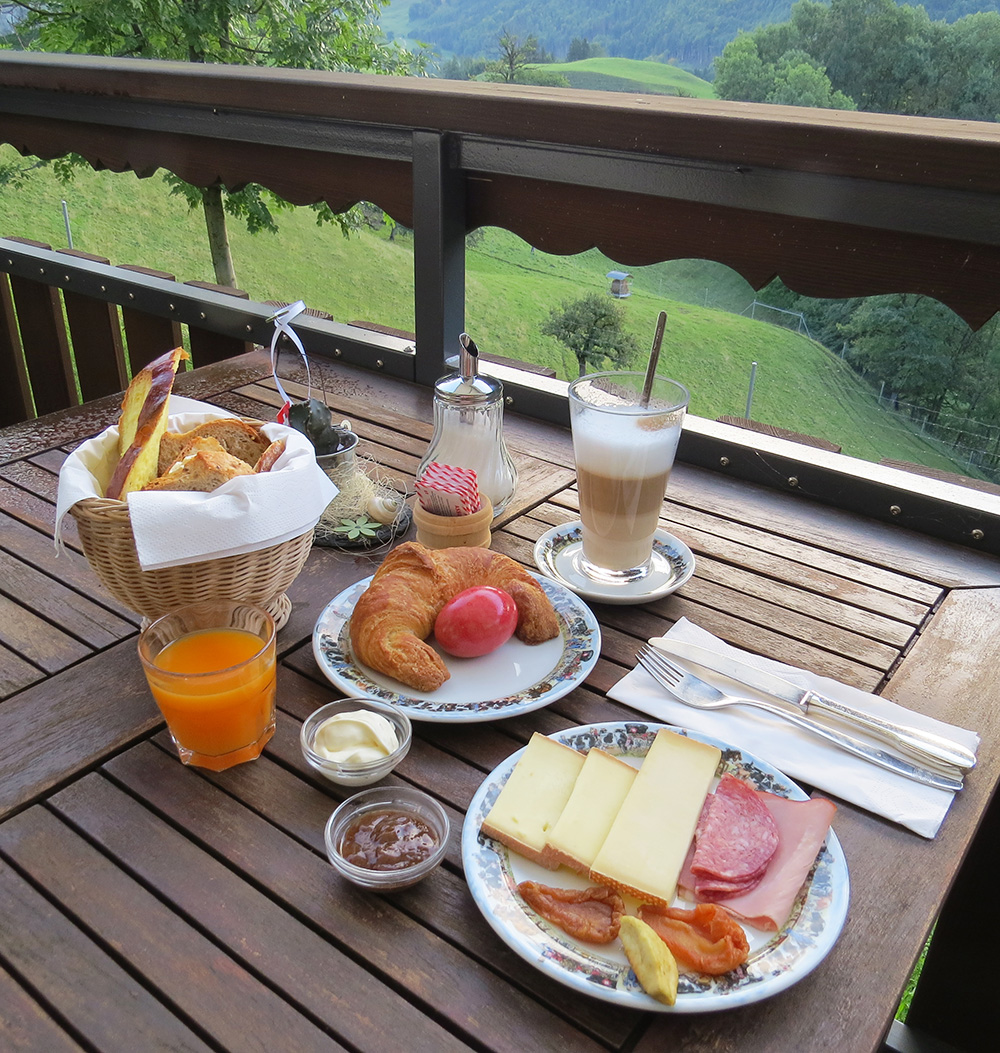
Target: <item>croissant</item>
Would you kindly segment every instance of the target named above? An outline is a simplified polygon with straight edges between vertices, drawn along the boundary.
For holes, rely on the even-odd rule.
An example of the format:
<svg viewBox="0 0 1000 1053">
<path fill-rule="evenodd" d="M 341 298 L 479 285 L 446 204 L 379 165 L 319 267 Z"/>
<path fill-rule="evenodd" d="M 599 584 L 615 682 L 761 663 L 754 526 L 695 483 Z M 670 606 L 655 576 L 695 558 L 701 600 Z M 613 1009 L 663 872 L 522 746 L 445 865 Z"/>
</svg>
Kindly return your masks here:
<svg viewBox="0 0 1000 1053">
<path fill-rule="evenodd" d="M 505 590 L 514 600 L 519 616 L 515 636 L 527 644 L 537 644 L 556 637 L 560 631 L 556 611 L 536 579 L 511 558 L 484 548 L 462 547 L 431 550 L 416 542 L 406 542 L 390 552 L 355 605 L 350 621 L 350 636 L 355 657 L 369 667 L 420 691 L 434 691 L 451 676 L 443 660 L 425 641 L 432 631 L 438 612 L 458 593 L 473 586 L 491 586 Z"/>
</svg>

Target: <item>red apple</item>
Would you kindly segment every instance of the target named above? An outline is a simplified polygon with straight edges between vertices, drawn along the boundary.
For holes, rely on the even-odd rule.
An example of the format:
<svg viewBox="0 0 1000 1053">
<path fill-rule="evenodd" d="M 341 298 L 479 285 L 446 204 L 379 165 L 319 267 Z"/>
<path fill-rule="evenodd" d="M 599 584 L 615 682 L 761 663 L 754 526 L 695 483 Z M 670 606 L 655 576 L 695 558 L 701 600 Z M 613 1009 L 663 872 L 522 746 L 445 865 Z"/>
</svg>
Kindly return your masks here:
<svg viewBox="0 0 1000 1053">
<path fill-rule="evenodd" d="M 503 590 L 487 586 L 475 586 L 460 592 L 443 607 L 437 616 L 434 627 L 434 634 L 440 647 L 451 655 L 464 658 L 476 657 L 488 654 L 502 645 L 514 634 L 518 620 L 517 608 L 511 596 Z"/>
</svg>

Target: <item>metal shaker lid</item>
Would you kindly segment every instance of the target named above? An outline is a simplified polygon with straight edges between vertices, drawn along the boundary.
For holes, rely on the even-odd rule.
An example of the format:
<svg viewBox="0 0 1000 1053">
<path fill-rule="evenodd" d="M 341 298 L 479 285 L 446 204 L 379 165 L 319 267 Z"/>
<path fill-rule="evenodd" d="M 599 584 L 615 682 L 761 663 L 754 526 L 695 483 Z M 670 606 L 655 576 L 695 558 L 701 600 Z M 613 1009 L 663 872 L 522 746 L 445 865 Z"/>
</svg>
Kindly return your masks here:
<svg viewBox="0 0 1000 1053">
<path fill-rule="evenodd" d="M 502 398 L 503 387 L 501 382 L 496 379 L 478 374 L 478 349 L 474 341 L 466 333 L 462 333 L 459 338 L 460 348 L 458 372 L 449 374 L 439 379 L 435 385 L 435 397 L 452 404 L 468 406 L 492 404 Z"/>
</svg>

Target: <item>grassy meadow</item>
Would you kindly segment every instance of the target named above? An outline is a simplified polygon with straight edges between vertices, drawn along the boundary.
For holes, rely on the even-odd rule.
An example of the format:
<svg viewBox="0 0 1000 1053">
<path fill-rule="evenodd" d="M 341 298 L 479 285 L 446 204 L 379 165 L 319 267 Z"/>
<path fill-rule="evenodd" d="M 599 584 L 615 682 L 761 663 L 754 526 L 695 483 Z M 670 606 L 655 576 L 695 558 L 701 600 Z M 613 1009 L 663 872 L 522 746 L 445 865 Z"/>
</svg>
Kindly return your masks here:
<svg viewBox="0 0 1000 1053">
<path fill-rule="evenodd" d="M 601 57 L 566 63 L 547 64 L 537 67 L 541 71 L 561 74 L 566 77 L 572 87 L 581 89 L 689 96 L 696 98 L 715 98 L 712 84 L 678 67 L 665 63 L 632 59 Z"/>
<path fill-rule="evenodd" d="M 669 313 L 660 370 L 684 382 L 691 390 L 691 412 L 704 417 L 745 414 L 751 363 L 758 363 L 751 415 L 754 419 L 839 442 L 847 454 L 869 460 L 890 457 L 952 470 L 961 468 L 899 419 L 879 408 L 871 391 L 834 354 L 798 333 L 740 315 L 755 297 L 752 288 L 735 272 L 711 262 L 685 260 L 632 269 L 632 296 L 622 302 L 628 328 L 648 347 L 659 310 Z M 66 200 L 74 248 L 107 257 L 115 264 L 136 264 L 170 272 L 180 280 L 213 281 L 203 217 L 169 191 L 158 175 L 140 180 L 131 173 L 83 172 L 64 186 L 49 168 L 41 168 L 18 190 L 0 186 L 0 236 L 21 236 L 62 248 L 68 244 L 60 201 Z M 308 306 L 327 311 L 340 321 L 367 320 L 405 330 L 413 330 L 413 236 L 402 232 L 390 241 L 388 226 L 345 237 L 333 227 L 318 227 L 310 209 L 296 209 L 278 215 L 280 233 L 251 236 L 236 222 L 230 224 L 230 237 L 239 285 L 254 299 L 304 300 Z M 553 309 L 588 293 L 608 291 L 607 271 L 621 267 L 594 250 L 568 258 L 541 253 L 507 232 L 489 228 L 467 252 L 466 326 L 484 352 L 549 366 L 564 380 L 578 374 L 576 359 L 552 338 L 542 336 L 539 327 Z M 1 147 L 0 163 L 16 159 L 12 149 Z"/>
</svg>

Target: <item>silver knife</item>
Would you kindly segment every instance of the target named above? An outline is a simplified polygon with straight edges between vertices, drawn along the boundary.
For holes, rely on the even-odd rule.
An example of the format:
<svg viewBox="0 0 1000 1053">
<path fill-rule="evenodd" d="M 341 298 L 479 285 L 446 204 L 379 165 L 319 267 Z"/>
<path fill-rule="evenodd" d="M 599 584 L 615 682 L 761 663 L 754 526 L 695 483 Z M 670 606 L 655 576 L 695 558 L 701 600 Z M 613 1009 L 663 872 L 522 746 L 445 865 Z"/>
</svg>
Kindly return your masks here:
<svg viewBox="0 0 1000 1053">
<path fill-rule="evenodd" d="M 904 725 L 877 717 L 813 691 L 804 690 L 777 675 L 731 658 L 715 651 L 686 641 L 675 641 L 668 638 L 657 638 L 655 646 L 792 705 L 804 715 L 817 710 L 866 729 L 910 756 L 965 771 L 975 767 L 976 757 L 972 751 L 948 738 L 908 725 Z"/>
<path fill-rule="evenodd" d="M 799 710 L 776 701 L 766 701 L 727 694 L 697 676 L 686 667 L 679 667 L 686 675 L 678 683 L 668 680 L 659 669 L 657 663 L 667 661 L 666 653 L 649 647 L 640 649 L 636 657 L 641 665 L 671 694 L 685 704 L 698 708 L 711 709 L 724 705 L 744 705 L 762 710 L 804 729 L 871 763 L 909 779 L 940 789 L 956 792 L 963 788 L 962 772 L 955 767 L 938 765 L 918 765 L 916 761 L 882 749 L 870 742 L 848 735 L 805 715 Z M 693 689 L 694 695 L 684 687 L 686 681 Z"/>
</svg>

